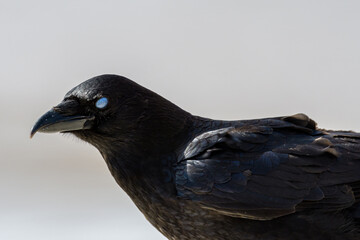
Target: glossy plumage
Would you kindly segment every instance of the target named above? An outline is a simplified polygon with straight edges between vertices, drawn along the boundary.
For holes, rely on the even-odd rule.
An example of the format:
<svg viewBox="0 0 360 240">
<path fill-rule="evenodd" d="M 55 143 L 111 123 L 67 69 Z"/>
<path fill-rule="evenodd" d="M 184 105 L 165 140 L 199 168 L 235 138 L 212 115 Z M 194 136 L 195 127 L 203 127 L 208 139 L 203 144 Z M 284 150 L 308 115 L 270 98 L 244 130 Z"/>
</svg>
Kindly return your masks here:
<svg viewBox="0 0 360 240">
<path fill-rule="evenodd" d="M 149 221 L 169 239 L 210 239 L 269 240 L 302 239 L 360 239 L 360 134 L 352 132 L 338 131 L 328 131 L 317 128 L 315 122 L 302 113 L 293 116 L 239 121 L 219 121 L 193 116 L 156 94 L 123 77 L 112 75 L 103 75 L 86 81 L 70 91 L 66 96 L 63 102 L 52 110 L 65 116 L 68 125 L 69 116 L 76 116 L 70 132 L 95 146 L 100 151 L 116 181 L 127 193 Z M 47 115 L 46 119 L 39 120 L 32 134 L 41 129 L 45 131 L 51 121 Z M 109 100 L 105 109 L 97 109 L 94 105 L 103 96 Z M 79 123 L 79 116 L 87 121 Z"/>
</svg>

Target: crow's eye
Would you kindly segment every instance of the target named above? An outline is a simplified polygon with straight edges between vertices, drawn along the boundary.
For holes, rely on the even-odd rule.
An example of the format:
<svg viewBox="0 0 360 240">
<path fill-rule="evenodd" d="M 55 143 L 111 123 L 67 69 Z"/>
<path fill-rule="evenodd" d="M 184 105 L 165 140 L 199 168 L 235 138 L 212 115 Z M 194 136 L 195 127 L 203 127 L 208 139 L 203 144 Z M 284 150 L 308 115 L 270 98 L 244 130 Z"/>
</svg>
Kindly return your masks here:
<svg viewBox="0 0 360 240">
<path fill-rule="evenodd" d="M 108 99 L 105 97 L 101 97 L 103 98 L 98 99 L 95 104 L 96 107 L 100 109 L 101 109 L 107 106 L 108 102 Z"/>
</svg>

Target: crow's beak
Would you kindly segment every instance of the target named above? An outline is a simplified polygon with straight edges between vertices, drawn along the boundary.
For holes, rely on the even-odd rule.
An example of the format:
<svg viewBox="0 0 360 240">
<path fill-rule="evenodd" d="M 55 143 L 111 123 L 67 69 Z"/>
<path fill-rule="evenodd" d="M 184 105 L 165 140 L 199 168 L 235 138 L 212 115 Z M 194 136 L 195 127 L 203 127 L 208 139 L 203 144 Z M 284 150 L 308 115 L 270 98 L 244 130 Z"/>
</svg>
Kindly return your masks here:
<svg viewBox="0 0 360 240">
<path fill-rule="evenodd" d="M 93 126 L 94 121 L 95 117 L 93 116 L 74 115 L 70 114 L 66 110 L 67 105 L 71 105 L 71 104 L 64 102 L 55 107 L 46 113 L 38 120 L 34 126 L 31 131 L 30 138 L 32 138 L 36 132 L 52 133 L 55 132 L 65 132 L 78 130 L 89 129 Z"/>
</svg>

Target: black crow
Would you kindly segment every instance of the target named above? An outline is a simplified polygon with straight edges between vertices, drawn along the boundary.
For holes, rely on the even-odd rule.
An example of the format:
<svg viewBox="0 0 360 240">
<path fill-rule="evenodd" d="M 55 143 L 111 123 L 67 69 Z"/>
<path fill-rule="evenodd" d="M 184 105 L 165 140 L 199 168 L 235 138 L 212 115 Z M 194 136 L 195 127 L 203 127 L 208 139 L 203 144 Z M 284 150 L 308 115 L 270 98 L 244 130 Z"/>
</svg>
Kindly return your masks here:
<svg viewBox="0 0 360 240">
<path fill-rule="evenodd" d="M 317 128 L 315 122 L 304 114 L 290 116 L 250 120 L 228 121 L 213 120 L 192 115 L 153 92 L 124 77 L 113 75 L 101 75 L 88 80 L 69 91 L 62 102 L 40 118 L 31 131 L 31 137 L 37 132 L 69 132 L 96 147 L 104 158 L 111 173 L 117 182 L 126 192 L 149 221 L 169 239 L 268 240 L 306 239 L 311 240 L 360 240 L 360 134 L 348 131 L 330 131 Z"/>
</svg>

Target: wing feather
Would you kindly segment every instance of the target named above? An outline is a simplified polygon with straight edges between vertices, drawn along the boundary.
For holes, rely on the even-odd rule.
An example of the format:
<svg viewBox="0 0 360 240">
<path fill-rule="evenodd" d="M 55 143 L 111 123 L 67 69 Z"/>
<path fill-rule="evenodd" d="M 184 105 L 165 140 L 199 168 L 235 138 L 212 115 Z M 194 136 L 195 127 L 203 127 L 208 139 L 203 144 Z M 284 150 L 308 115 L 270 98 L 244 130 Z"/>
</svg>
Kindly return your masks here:
<svg viewBox="0 0 360 240">
<path fill-rule="evenodd" d="M 206 132 L 198 136 L 189 144 L 184 153 L 184 158 L 180 159 L 176 168 L 176 186 L 179 197 L 199 202 L 202 207 L 216 211 L 221 214 L 237 217 L 261 220 L 267 220 L 307 209 L 323 211 L 335 211 L 347 208 L 359 201 L 360 185 L 360 135 L 349 132 L 324 132 L 316 129 L 316 123 L 305 115 L 301 114 L 292 116 L 275 119 L 266 119 L 253 122 L 249 125 L 235 126 Z"/>
</svg>

